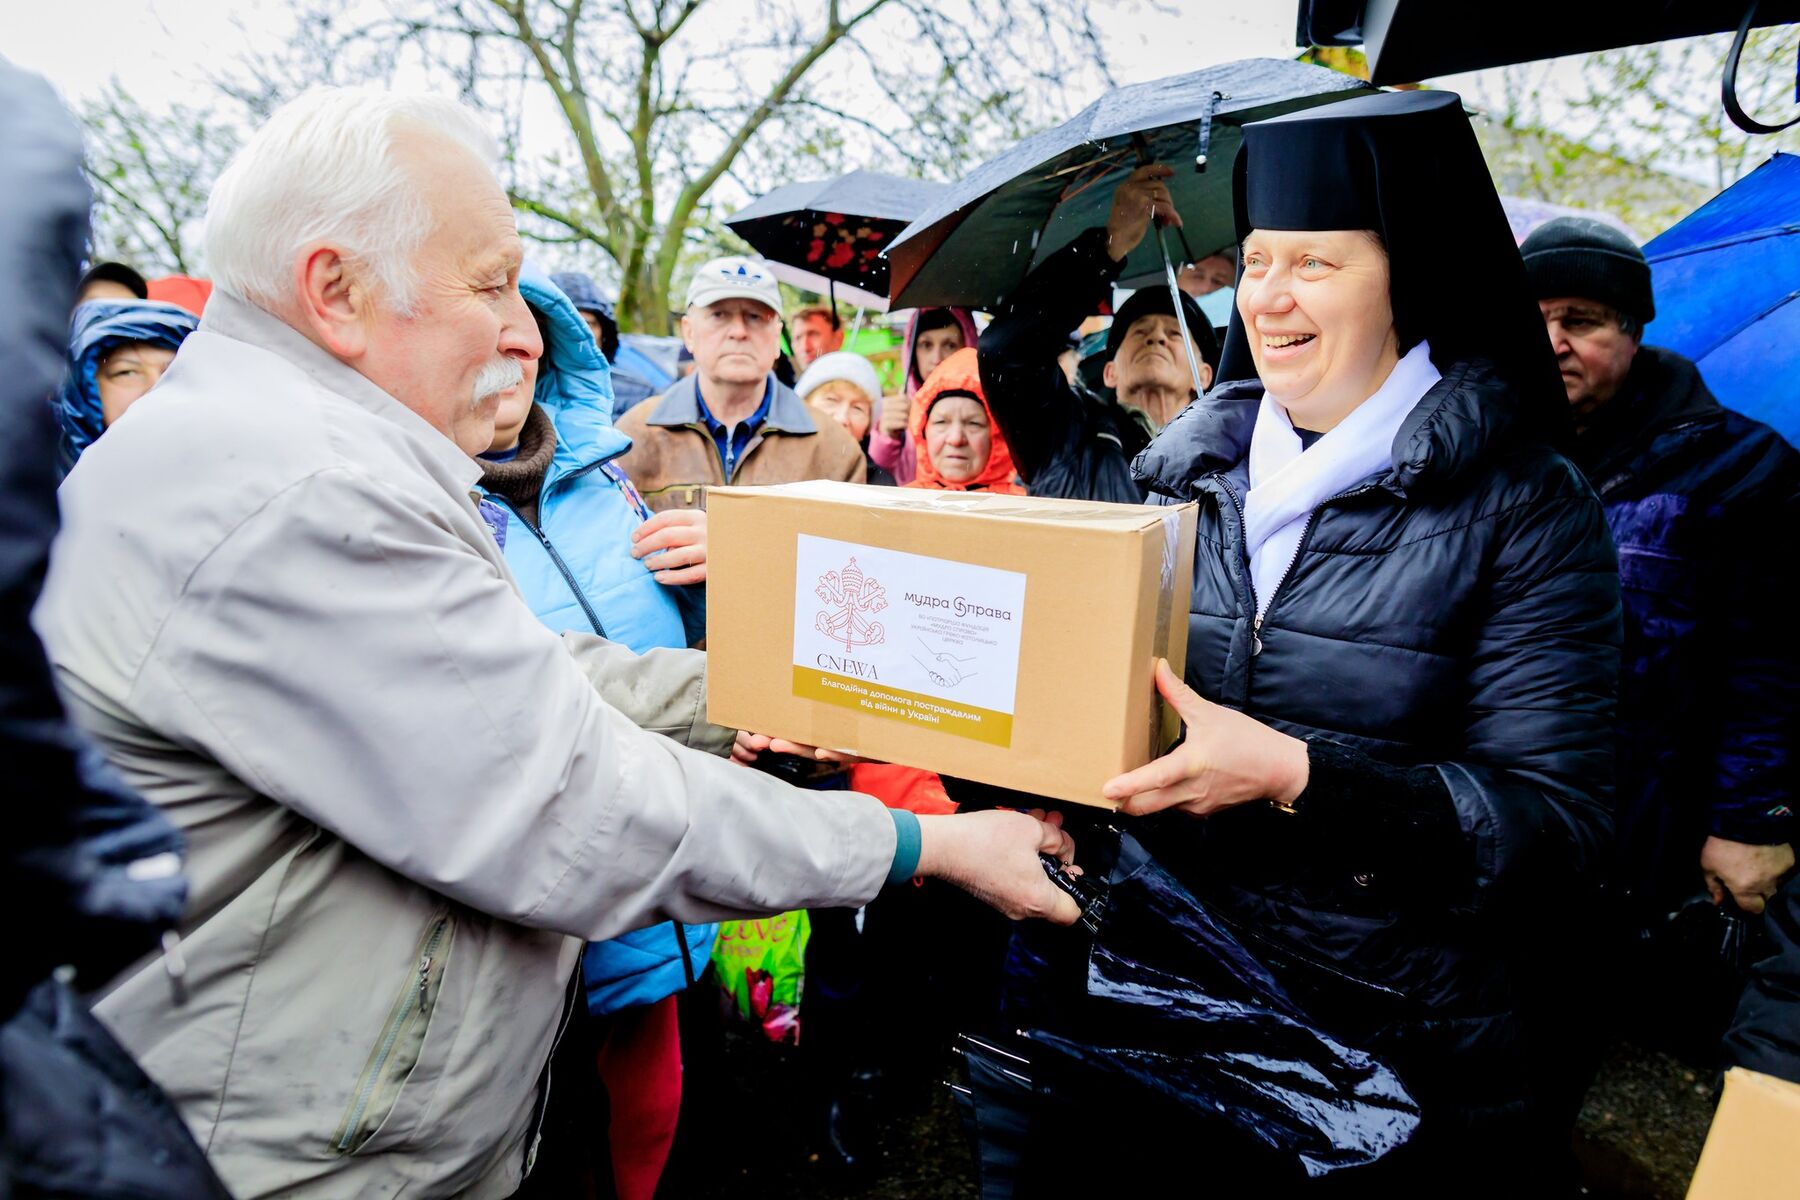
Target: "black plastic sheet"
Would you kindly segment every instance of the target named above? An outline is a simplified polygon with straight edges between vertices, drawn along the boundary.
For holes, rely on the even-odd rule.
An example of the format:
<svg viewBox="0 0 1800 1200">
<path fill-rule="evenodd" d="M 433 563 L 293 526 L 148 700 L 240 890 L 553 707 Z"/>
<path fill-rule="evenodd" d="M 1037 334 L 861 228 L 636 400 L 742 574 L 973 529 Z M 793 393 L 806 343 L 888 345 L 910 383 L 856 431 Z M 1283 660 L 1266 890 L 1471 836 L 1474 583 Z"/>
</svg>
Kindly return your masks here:
<svg viewBox="0 0 1800 1200">
<path fill-rule="evenodd" d="M 1419 1108 L 1393 1071 L 1372 1056 L 1331 1036 L 1297 1006 L 1274 976 L 1207 907 L 1155 861 L 1134 838 L 1123 834 L 1104 891 L 1103 916 L 1083 962 L 1059 964 L 1040 936 L 1015 946 L 1015 993 L 1030 997 L 1024 1008 L 1015 1007 L 1021 1040 L 1011 1045 L 1030 1065 L 1010 1064 L 1033 1081 L 1038 1113 L 1086 1106 L 1089 1124 L 1098 1129 L 1124 1108 L 1158 1124 L 1160 1141 L 1187 1135 L 1189 1146 L 1206 1146 L 1211 1168 L 1228 1169 L 1234 1156 L 1244 1177 L 1257 1178 L 1260 1169 L 1313 1178 L 1372 1163 L 1406 1142 L 1419 1124 Z M 1017 1095 L 994 1097 L 990 1097 L 1017 1106 Z M 980 1120 L 980 1092 L 971 1098 Z"/>
</svg>

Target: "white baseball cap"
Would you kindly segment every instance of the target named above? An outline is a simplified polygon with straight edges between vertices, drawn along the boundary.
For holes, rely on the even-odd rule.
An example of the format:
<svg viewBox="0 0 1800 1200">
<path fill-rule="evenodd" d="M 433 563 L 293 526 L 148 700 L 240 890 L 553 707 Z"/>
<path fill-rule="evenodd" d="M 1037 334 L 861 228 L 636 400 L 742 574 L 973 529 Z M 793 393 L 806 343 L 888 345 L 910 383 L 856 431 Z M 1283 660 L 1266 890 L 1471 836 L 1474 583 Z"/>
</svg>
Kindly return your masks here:
<svg viewBox="0 0 1800 1200">
<path fill-rule="evenodd" d="M 779 315 L 781 300 L 778 283 L 766 264 L 758 260 L 739 256 L 726 256 L 711 260 L 697 269 L 688 286 L 686 300 L 687 308 L 704 307 L 722 300 L 740 298 L 752 300 L 763 304 Z"/>
</svg>

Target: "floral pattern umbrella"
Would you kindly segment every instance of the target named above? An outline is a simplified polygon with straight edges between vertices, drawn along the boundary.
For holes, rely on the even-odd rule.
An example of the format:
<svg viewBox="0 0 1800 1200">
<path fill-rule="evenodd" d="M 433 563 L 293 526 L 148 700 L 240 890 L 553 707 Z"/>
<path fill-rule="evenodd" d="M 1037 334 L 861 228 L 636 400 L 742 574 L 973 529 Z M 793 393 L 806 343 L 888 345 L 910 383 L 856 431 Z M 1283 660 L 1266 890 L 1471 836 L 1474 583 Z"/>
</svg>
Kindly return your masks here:
<svg viewBox="0 0 1800 1200">
<path fill-rule="evenodd" d="M 887 246 L 902 228 L 934 202 L 943 188 L 923 181 L 860 170 L 832 179 L 797 183 L 778 188 L 729 218 L 726 224 L 767 260 L 819 278 L 828 286 L 839 284 L 885 297 L 888 290 Z"/>
</svg>

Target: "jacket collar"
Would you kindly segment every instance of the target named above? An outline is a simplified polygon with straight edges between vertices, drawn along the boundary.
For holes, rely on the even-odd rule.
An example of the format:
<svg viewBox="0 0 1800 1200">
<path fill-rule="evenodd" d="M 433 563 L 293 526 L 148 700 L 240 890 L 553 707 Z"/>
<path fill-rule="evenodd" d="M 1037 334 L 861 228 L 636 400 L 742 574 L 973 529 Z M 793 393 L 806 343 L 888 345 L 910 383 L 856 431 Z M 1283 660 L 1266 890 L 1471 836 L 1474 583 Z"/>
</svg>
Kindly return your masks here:
<svg viewBox="0 0 1800 1200">
<path fill-rule="evenodd" d="M 1604 491 L 1621 480 L 1642 470 L 1647 462 L 1666 458 L 1675 443 L 1688 435 L 1696 425 L 1722 417 L 1724 410 L 1706 385 L 1693 361 L 1671 351 L 1645 346 L 1638 351 L 1618 397 L 1599 411 L 1597 420 L 1575 440 L 1573 456 L 1597 489 Z"/>
<path fill-rule="evenodd" d="M 1443 377 L 1413 407 L 1393 440 L 1391 466 L 1373 478 L 1376 484 L 1399 496 L 1419 495 L 1459 477 L 1486 454 L 1490 446 L 1510 435 L 1517 417 L 1509 388 L 1488 362 L 1476 360 L 1439 365 Z M 1242 475 L 1263 392 L 1261 382 L 1253 379 L 1222 384 L 1183 410 L 1133 462 L 1133 477 L 1153 491 L 1181 500 L 1194 498 L 1203 479 L 1216 474 Z"/>
<path fill-rule="evenodd" d="M 762 427 L 763 431 L 799 435 L 810 435 L 818 433 L 818 428 L 807 408 L 794 391 L 771 374 L 767 380 L 771 391 L 769 413 Z M 697 372 L 678 381 L 665 392 L 649 416 L 647 423 L 654 426 L 676 427 L 703 424 L 698 391 Z"/>
<path fill-rule="evenodd" d="M 454 442 L 364 376 L 273 315 L 222 290 L 214 290 L 198 330 L 249 345 L 272 354 L 291 365 L 328 392 L 349 401 L 402 430 L 416 448 L 468 492 L 482 476 L 482 466 L 459 449 Z"/>
</svg>

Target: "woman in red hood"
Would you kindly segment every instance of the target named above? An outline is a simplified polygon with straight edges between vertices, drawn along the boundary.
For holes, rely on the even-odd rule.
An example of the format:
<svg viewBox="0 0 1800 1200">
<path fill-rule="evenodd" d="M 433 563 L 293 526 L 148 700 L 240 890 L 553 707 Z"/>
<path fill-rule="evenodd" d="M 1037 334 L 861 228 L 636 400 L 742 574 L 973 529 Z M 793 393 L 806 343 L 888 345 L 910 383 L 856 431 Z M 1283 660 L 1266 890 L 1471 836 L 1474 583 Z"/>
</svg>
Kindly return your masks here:
<svg viewBox="0 0 1800 1200">
<path fill-rule="evenodd" d="M 890 406 L 898 399 L 908 406 L 924 381 L 941 362 L 957 350 L 976 347 L 978 331 L 972 310 L 960 307 L 941 307 L 915 310 L 908 322 L 902 352 L 905 369 L 904 391 L 900 396 L 885 398 L 883 405 L 883 416 L 872 433 L 868 451 L 871 461 L 891 474 L 902 487 L 911 482 L 915 467 L 913 444 L 903 421 L 895 423 Z"/>
<path fill-rule="evenodd" d="M 937 367 L 914 394 L 908 430 L 917 460 L 916 477 L 905 486 L 964 491 L 978 490 L 1022 494 L 1027 490 L 1017 480 L 1012 456 L 983 394 L 976 349 L 970 346 L 953 354 Z"/>
</svg>

